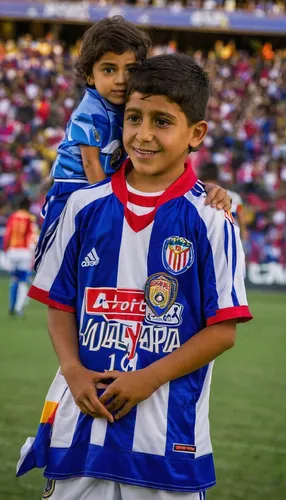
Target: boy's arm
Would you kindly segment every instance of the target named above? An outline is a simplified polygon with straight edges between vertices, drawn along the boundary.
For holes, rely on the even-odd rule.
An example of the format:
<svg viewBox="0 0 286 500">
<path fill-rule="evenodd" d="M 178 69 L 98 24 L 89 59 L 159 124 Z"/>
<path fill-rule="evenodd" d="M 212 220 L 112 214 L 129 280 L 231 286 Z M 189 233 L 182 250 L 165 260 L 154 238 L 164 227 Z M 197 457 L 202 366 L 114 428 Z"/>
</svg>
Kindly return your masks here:
<svg viewBox="0 0 286 500">
<path fill-rule="evenodd" d="M 80 145 L 80 148 L 84 170 L 88 181 L 91 184 L 98 182 L 105 179 L 106 175 L 101 165 L 99 157 L 99 151 L 100 151 L 99 147 Z"/>
<path fill-rule="evenodd" d="M 101 403 L 105 405 L 110 412 L 117 412 L 114 419 L 119 419 L 128 413 L 133 406 L 146 399 L 151 396 L 153 392 L 166 383 L 173 380 L 195 371 L 212 361 L 226 350 L 230 348 L 234 345 L 236 332 L 236 320 L 229 320 L 205 328 L 191 338 L 176 350 L 163 358 L 153 363 L 146 368 L 133 372 L 127 372 L 123 373 L 118 371 L 107 372 L 104 377 L 106 379 L 115 379 L 100 398 Z"/>
<path fill-rule="evenodd" d="M 61 371 L 69 387 L 75 401 L 83 413 L 105 418 L 112 423 L 114 419 L 107 409 L 99 401 L 97 394 L 95 385 L 100 381 L 103 374 L 86 369 L 81 363 L 78 354 L 78 335 L 75 314 L 49 307 L 48 312 L 48 328 L 52 343 L 60 363 Z"/>
</svg>

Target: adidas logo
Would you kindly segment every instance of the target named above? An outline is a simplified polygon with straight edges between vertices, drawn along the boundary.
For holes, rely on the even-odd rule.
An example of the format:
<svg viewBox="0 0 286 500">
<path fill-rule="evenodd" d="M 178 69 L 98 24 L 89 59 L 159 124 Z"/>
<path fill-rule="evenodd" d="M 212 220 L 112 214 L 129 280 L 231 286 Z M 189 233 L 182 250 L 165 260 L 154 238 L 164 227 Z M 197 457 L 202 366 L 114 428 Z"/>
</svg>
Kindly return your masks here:
<svg viewBox="0 0 286 500">
<path fill-rule="evenodd" d="M 100 260 L 94 246 L 90 252 L 89 252 L 85 258 L 81 263 L 81 266 L 84 267 L 89 267 L 98 265 L 98 264 Z"/>
</svg>

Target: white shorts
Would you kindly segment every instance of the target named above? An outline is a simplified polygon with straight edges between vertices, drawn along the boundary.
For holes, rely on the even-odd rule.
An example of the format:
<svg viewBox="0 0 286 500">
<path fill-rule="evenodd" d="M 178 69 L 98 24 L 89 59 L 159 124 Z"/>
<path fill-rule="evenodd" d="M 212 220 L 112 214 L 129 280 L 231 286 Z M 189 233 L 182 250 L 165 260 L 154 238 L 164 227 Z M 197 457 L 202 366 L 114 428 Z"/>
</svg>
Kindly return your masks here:
<svg viewBox="0 0 286 500">
<path fill-rule="evenodd" d="M 7 251 L 6 257 L 7 256 L 8 267 L 10 272 L 17 271 L 15 270 L 22 271 L 29 271 L 32 269 L 33 257 L 33 252 L 31 249 L 19 248 L 12 248 Z"/>
<path fill-rule="evenodd" d="M 188 493 L 183 493 L 139 487 L 105 480 L 84 477 L 82 478 L 75 478 L 64 480 L 48 480 L 41 500 L 49 499 L 54 500 L 206 500 L 206 492 Z"/>
</svg>

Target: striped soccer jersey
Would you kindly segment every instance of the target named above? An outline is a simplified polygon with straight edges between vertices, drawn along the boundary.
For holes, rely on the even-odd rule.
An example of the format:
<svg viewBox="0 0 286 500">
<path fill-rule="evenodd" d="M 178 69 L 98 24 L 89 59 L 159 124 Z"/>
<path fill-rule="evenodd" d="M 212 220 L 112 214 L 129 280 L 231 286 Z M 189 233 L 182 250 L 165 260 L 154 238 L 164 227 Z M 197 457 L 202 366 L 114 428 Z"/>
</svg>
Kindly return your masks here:
<svg viewBox="0 0 286 500">
<path fill-rule="evenodd" d="M 172 352 L 207 325 L 234 318 L 241 322 L 250 319 L 243 279 L 244 257 L 237 229 L 224 214 L 204 205 L 206 195 L 203 186 L 195 177 L 188 164 L 181 176 L 161 195 L 155 193 L 146 204 L 146 198 L 126 190 L 125 171 L 128 162 L 109 180 L 74 193 L 71 197 L 52 244 L 44 258 L 30 292 L 31 297 L 62 310 L 75 313 L 78 325 L 80 360 L 87 368 L 98 371 L 117 369 L 123 371 L 143 368 Z M 45 477 L 56 479 L 83 476 L 102 478 L 136 485 L 183 492 L 202 491 L 216 484 L 208 419 L 209 395 L 213 362 L 194 372 L 165 384 L 123 418 L 109 425 L 105 419 L 94 419 L 81 413 L 75 403 L 62 375 L 58 373 L 48 394 L 37 436 L 34 442 L 30 437 L 24 446 L 18 468 L 19 475 L 34 467 L 45 467 Z M 153 208 L 141 215 L 131 205 Z"/>
<path fill-rule="evenodd" d="M 53 166 L 51 174 L 53 178 L 57 179 L 78 181 L 86 178 L 81 158 L 80 145 L 96 147 L 100 149 L 99 157 L 101 165 L 107 175 L 112 175 L 120 166 L 126 156 L 123 148 L 122 137 L 122 133 L 124 106 L 120 105 L 114 105 L 105 100 L 95 89 L 87 88 L 83 98 L 76 110 L 73 112 L 70 120 L 67 125 L 65 136 L 60 144 L 58 148 L 58 154 Z"/>
</svg>

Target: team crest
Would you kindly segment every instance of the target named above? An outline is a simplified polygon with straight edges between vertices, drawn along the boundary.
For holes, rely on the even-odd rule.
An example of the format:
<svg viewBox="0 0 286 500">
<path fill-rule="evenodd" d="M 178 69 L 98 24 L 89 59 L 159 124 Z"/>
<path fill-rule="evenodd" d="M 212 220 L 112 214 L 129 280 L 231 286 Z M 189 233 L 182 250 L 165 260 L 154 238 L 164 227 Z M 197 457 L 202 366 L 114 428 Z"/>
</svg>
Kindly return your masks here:
<svg viewBox="0 0 286 500">
<path fill-rule="evenodd" d="M 147 304 L 156 317 L 160 317 L 168 311 L 174 303 L 177 296 L 178 290 L 178 283 L 176 279 L 167 275 L 166 273 L 155 273 L 149 277 L 146 283 L 145 290 L 145 300 Z"/>
<path fill-rule="evenodd" d="M 185 238 L 177 236 L 173 236 L 168 238 L 164 241 L 162 253 L 162 258 L 165 269 L 171 273 L 176 275 L 180 274 L 184 272 L 190 267 L 191 267 L 194 261 L 194 252 L 193 243 Z"/>
<path fill-rule="evenodd" d="M 93 130 L 95 141 L 98 142 L 100 141 L 100 134 L 97 128 L 94 128 Z"/>
<path fill-rule="evenodd" d="M 115 169 L 119 166 L 122 156 L 123 152 L 123 148 L 121 147 L 117 147 L 112 154 L 111 158 L 110 163 L 111 168 Z"/>
<path fill-rule="evenodd" d="M 42 500 L 46 500 L 46 499 L 50 498 L 53 493 L 55 489 L 55 480 L 52 479 L 48 479 L 46 485 L 45 489 L 43 493 Z"/>
</svg>

